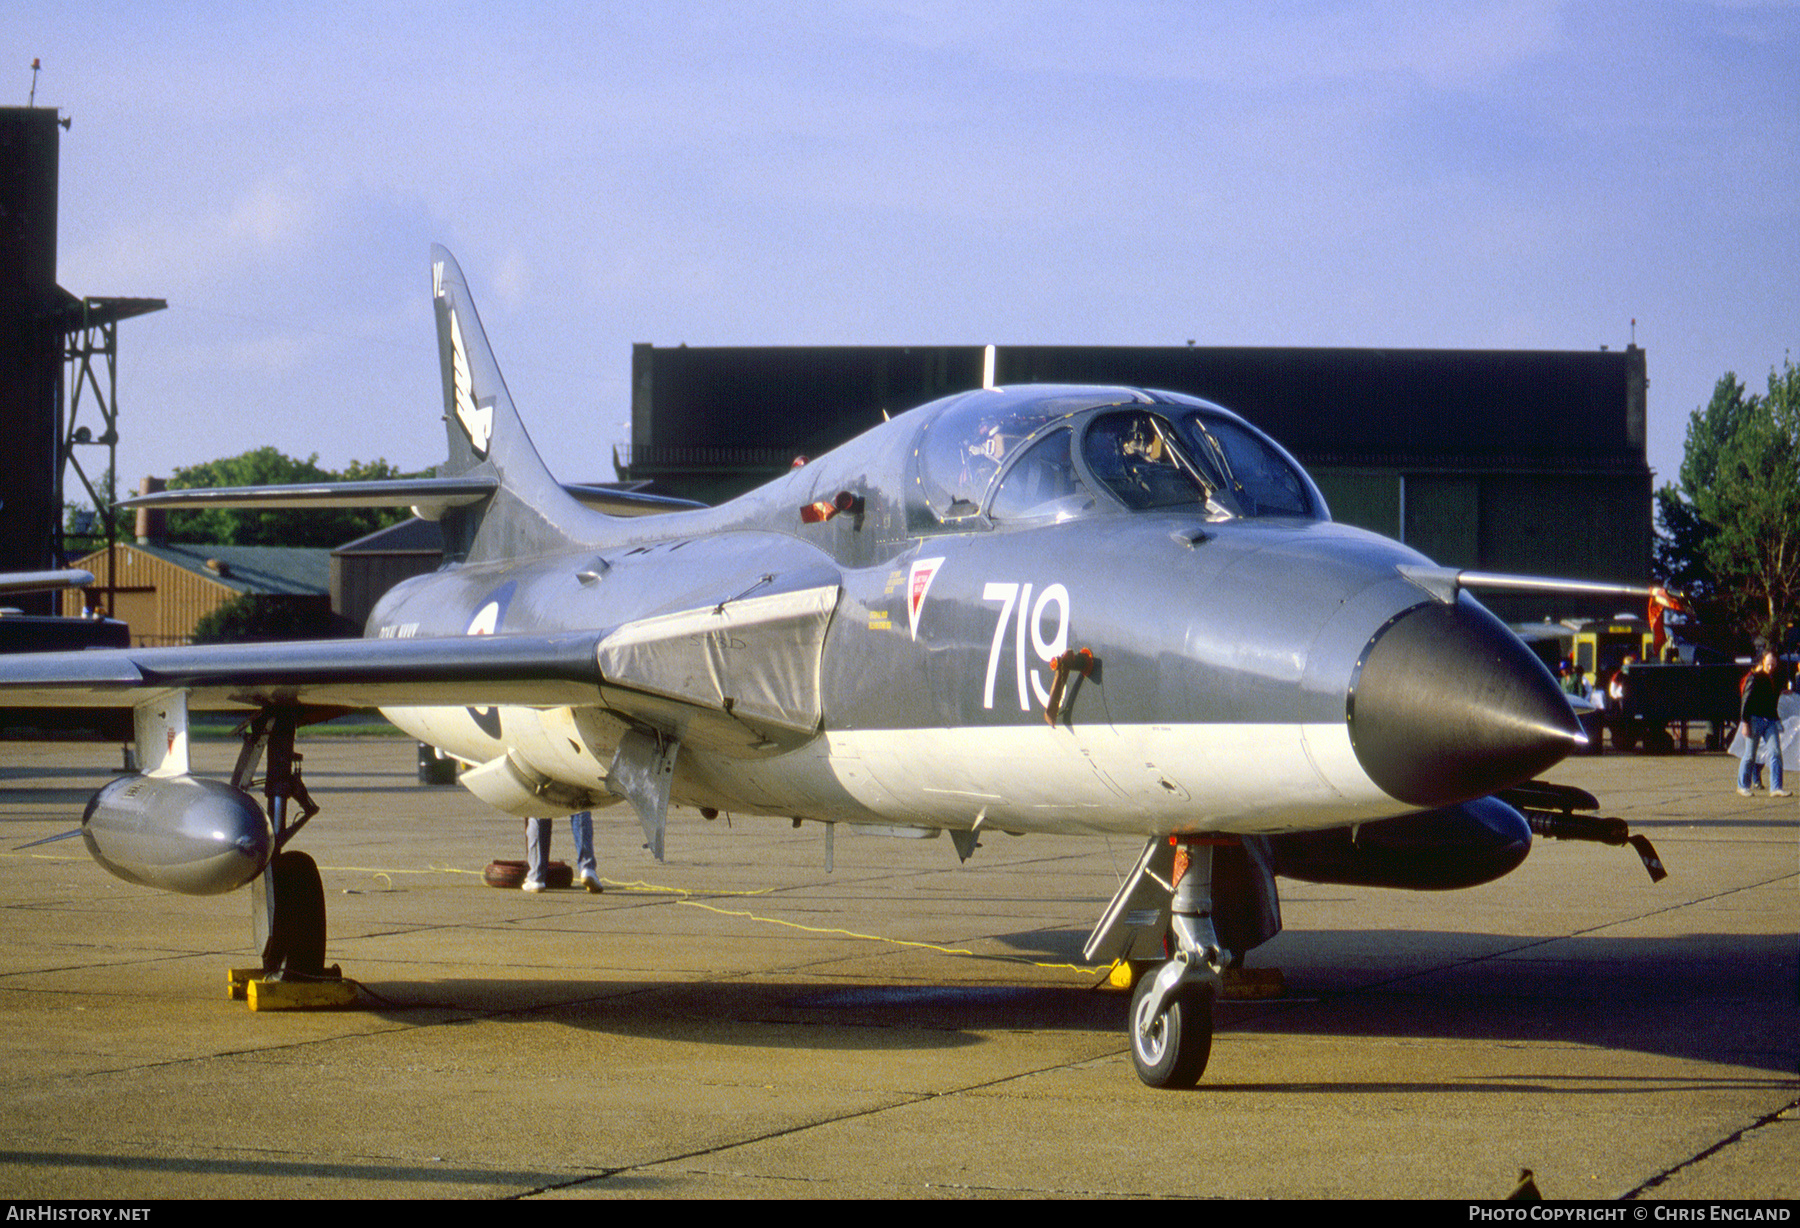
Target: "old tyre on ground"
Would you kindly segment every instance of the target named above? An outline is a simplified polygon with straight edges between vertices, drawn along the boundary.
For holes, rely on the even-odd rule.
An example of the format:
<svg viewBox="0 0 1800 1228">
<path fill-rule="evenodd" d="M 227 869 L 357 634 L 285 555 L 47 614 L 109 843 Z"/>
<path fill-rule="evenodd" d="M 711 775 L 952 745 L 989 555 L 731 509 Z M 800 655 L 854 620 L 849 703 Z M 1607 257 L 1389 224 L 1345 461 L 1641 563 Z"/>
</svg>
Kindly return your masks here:
<svg viewBox="0 0 1800 1228">
<path fill-rule="evenodd" d="M 488 886 L 505 889 L 518 889 L 524 882 L 528 868 L 526 861 L 496 860 L 489 863 L 483 873 L 483 881 Z M 551 889 L 563 889 L 571 887 L 574 881 L 574 871 L 566 862 L 552 861 L 546 867 L 546 886 Z"/>
<path fill-rule="evenodd" d="M 1128 1029 L 1134 1066 L 1144 1084 L 1158 1088 L 1191 1088 L 1200 1080 L 1208 1061 L 1212 1039 L 1212 1009 L 1214 992 L 1211 986 L 1190 981 L 1180 985 L 1163 1014 L 1150 1018 L 1155 975 L 1145 975 L 1134 986 Z"/>
</svg>

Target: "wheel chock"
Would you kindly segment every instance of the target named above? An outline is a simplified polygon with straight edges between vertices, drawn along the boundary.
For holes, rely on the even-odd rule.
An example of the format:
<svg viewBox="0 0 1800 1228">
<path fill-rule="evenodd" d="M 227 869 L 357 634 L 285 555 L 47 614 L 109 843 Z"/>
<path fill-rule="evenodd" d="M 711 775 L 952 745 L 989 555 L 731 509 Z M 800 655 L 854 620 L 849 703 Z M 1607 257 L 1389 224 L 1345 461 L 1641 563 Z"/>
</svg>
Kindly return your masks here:
<svg viewBox="0 0 1800 1228">
<path fill-rule="evenodd" d="M 1218 998 L 1222 1001 L 1245 1001 L 1275 999 L 1285 997 L 1285 982 L 1282 972 L 1276 968 L 1226 968 L 1222 975 L 1223 984 Z"/>
<path fill-rule="evenodd" d="M 250 981 L 262 979 L 263 973 L 261 967 L 228 969 L 228 1001 L 245 1001 L 247 997 L 247 986 Z"/>
<path fill-rule="evenodd" d="M 301 1010 L 336 1008 L 351 1005 L 359 1001 L 355 984 L 337 977 L 313 980 L 271 981 L 263 979 L 262 968 L 228 969 L 228 999 L 238 1001 L 247 1001 L 250 1011 Z"/>
<path fill-rule="evenodd" d="M 1285 996 L 1285 982 L 1282 972 L 1275 968 L 1225 968 L 1222 973 L 1222 985 L 1218 995 L 1219 1001 L 1246 1001 L 1276 999 Z M 1158 966 L 1154 961 L 1119 960 L 1109 969 L 1106 984 L 1109 990 L 1127 991 L 1133 988 L 1138 979 Z"/>
<path fill-rule="evenodd" d="M 357 1003 L 357 990 L 352 983 L 341 980 L 299 981 L 258 981 L 250 981 L 247 986 L 247 999 L 250 1011 L 291 1010 L 304 1010 L 342 1007 Z"/>
</svg>

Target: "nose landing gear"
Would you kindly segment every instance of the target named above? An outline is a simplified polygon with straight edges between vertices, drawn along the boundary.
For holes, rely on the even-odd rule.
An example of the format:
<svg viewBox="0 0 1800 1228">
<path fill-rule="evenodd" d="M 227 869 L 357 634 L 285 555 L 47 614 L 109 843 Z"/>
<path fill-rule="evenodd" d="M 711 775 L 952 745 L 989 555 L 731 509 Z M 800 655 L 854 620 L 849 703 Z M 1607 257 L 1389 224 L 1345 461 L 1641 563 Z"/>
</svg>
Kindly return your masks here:
<svg viewBox="0 0 1800 1228">
<path fill-rule="evenodd" d="M 1141 1081 L 1154 1088 L 1192 1088 L 1204 1073 L 1210 1054 L 1213 1031 L 1212 1007 L 1219 989 L 1225 959 L 1212 924 L 1212 843 L 1203 839 L 1179 838 L 1175 849 L 1170 927 L 1173 954 L 1153 975 L 1140 979 L 1133 993 L 1129 1027 L 1133 1064 Z"/>
</svg>

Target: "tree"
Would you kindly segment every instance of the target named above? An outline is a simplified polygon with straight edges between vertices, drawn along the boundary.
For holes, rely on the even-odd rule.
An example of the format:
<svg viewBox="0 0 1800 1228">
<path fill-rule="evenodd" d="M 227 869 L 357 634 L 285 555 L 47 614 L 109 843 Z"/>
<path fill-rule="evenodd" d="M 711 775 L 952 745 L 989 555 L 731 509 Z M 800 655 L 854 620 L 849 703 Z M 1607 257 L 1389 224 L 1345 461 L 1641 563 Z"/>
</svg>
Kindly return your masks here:
<svg viewBox="0 0 1800 1228">
<path fill-rule="evenodd" d="M 203 544 L 306 546 L 332 548 L 404 519 L 407 513 L 401 508 L 299 510 L 217 509 L 169 512 L 169 541 Z M 287 456 L 269 445 L 235 456 L 174 470 L 168 488 L 181 489 L 373 480 L 424 475 L 403 474 L 383 459 L 368 462 L 352 461 L 342 474 L 320 468 L 316 453 L 302 461 Z"/>
<path fill-rule="evenodd" d="M 1749 394 L 1733 373 L 1720 378 L 1708 405 L 1691 414 L 1679 484 L 1666 486 L 1656 494 L 1663 536 L 1656 544 L 1656 566 L 1663 581 L 1695 598 L 1703 623 L 1721 619 L 1744 637 L 1778 646 L 1800 614 L 1800 368 L 1789 359 L 1779 373 L 1771 369 L 1766 396 Z"/>
<path fill-rule="evenodd" d="M 198 619 L 189 637 L 194 644 L 329 638 L 356 635 L 356 630 L 318 601 L 298 600 L 284 596 L 241 593 Z"/>
<path fill-rule="evenodd" d="M 116 481 L 113 471 L 109 466 L 97 485 L 88 485 L 87 490 L 95 505 L 65 500 L 63 529 L 66 553 L 76 555 L 104 546 L 107 536 L 107 521 L 109 513 L 114 527 L 114 541 L 129 541 L 135 533 L 135 512 L 116 506 Z"/>
</svg>

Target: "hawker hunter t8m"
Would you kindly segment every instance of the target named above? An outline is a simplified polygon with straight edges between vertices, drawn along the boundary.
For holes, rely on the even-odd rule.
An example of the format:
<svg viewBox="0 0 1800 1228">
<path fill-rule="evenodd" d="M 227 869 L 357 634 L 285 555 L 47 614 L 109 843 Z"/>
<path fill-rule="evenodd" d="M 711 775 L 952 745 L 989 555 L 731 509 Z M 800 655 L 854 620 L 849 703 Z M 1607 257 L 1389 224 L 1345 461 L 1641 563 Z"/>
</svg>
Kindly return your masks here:
<svg viewBox="0 0 1800 1228">
<path fill-rule="evenodd" d="M 323 908 L 316 868 L 287 842 L 314 811 L 295 765 L 293 728 L 349 707 L 379 706 L 395 724 L 464 762 L 464 786 L 508 814 L 548 816 L 628 802 L 658 857 L 671 802 L 719 812 L 948 832 L 966 858 L 981 833 L 1136 836 L 1145 852 L 1089 940 L 1091 959 L 1150 961 L 1134 992 L 1128 1033 L 1139 1074 L 1151 1085 L 1192 1085 L 1205 1066 L 1220 971 L 1280 929 L 1276 876 L 1414 888 L 1462 887 L 1502 876 L 1528 855 L 1532 832 L 1520 809 L 1494 795 L 1528 782 L 1578 745 L 1581 727 L 1548 671 L 1464 588 L 1527 581 L 1444 570 L 1402 544 L 1332 522 L 1316 485 L 1280 446 L 1226 409 L 1186 396 L 1127 387 L 1028 386 L 971 390 L 912 410 L 718 508 L 556 482 L 538 457 L 511 402 L 456 262 L 435 248 L 432 266 L 449 456 L 432 480 L 168 493 L 135 501 L 166 506 L 410 506 L 441 521 L 451 559 L 440 572 L 401 583 L 380 602 L 361 641 L 61 653 L 0 661 L 0 704 L 132 707 L 142 772 L 101 789 L 82 820 L 88 848 L 114 874 L 171 890 L 206 893 L 255 884 L 266 973 L 301 976 L 323 967 Z M 187 711 L 198 706 L 247 709 L 245 749 L 231 782 L 194 778 L 186 752 Z M 1522 804 L 1570 809 L 1545 785 Z"/>
</svg>

